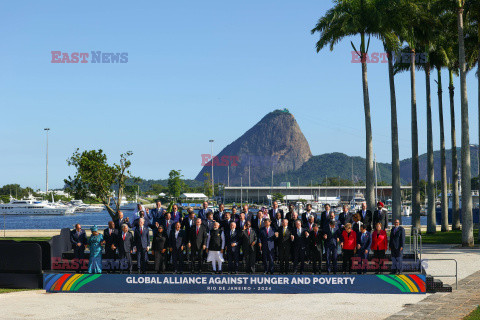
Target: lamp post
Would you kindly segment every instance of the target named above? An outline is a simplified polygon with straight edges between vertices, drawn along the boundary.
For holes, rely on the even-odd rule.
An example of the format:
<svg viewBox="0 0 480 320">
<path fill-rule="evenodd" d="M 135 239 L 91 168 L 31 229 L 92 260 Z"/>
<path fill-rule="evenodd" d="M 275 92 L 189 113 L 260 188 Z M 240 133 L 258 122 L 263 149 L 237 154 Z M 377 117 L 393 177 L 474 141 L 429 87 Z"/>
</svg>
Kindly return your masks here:
<svg viewBox="0 0 480 320">
<path fill-rule="evenodd" d="M 50 130 L 50 128 L 45 128 L 44 130 L 46 133 L 46 194 L 44 195 L 48 196 L 48 134 Z"/>
<path fill-rule="evenodd" d="M 211 144 L 211 174 L 212 192 L 212 200 L 214 197 L 214 176 L 213 159 L 213 144 L 214 140 L 212 139 L 209 140 L 209 141 Z"/>
</svg>

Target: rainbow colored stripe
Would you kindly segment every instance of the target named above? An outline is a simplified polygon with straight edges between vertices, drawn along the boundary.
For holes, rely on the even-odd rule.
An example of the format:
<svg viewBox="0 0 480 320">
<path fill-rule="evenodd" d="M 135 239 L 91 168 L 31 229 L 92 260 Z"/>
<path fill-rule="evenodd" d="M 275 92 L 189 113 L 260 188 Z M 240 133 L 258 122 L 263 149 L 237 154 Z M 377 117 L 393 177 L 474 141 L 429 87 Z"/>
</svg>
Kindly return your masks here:
<svg viewBox="0 0 480 320">
<path fill-rule="evenodd" d="M 79 290 L 83 286 L 92 281 L 93 281 L 101 276 L 101 274 L 76 274 L 68 273 L 66 274 L 48 274 L 44 276 L 44 290 L 51 292 L 75 292 Z"/>
<path fill-rule="evenodd" d="M 426 288 L 424 276 L 414 275 L 377 275 L 377 277 L 390 284 L 396 287 L 403 293 L 426 293 Z"/>
</svg>

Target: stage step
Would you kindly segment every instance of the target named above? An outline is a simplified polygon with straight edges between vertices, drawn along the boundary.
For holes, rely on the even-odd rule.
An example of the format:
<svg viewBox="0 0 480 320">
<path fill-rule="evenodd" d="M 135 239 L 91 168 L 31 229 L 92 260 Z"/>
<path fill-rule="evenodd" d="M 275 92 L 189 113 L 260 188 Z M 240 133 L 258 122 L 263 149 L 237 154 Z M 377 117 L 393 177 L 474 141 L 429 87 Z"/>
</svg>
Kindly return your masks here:
<svg viewBox="0 0 480 320">
<path fill-rule="evenodd" d="M 452 288 L 449 284 L 444 284 L 443 281 L 434 278 L 433 276 L 427 275 L 426 278 L 426 291 L 427 293 L 446 292 L 452 292 Z"/>
</svg>

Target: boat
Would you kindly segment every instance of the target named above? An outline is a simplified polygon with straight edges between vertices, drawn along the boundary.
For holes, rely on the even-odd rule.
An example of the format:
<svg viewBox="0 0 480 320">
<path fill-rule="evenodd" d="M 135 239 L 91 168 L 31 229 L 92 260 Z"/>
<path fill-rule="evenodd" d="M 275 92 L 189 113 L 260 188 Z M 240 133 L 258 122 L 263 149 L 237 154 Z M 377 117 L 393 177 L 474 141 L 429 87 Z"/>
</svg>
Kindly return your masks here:
<svg viewBox="0 0 480 320">
<path fill-rule="evenodd" d="M 362 203 L 366 201 L 363 194 L 361 193 L 355 193 L 351 201 L 350 202 L 350 206 L 351 210 L 357 211 L 361 209 L 361 207 Z"/>
<path fill-rule="evenodd" d="M 67 215 L 72 214 L 76 211 L 74 207 L 61 204 L 57 203 L 50 203 L 44 200 L 38 200 L 31 195 L 28 196 L 30 197 L 19 200 L 17 200 L 11 197 L 9 203 L 4 204 L 0 204 L 0 215 Z"/>
<path fill-rule="evenodd" d="M 75 213 L 82 213 L 86 212 L 87 213 L 91 213 L 100 212 L 104 210 L 103 206 L 99 205 L 92 205 L 86 204 L 81 200 L 72 200 L 67 204 L 75 207 Z"/>
</svg>

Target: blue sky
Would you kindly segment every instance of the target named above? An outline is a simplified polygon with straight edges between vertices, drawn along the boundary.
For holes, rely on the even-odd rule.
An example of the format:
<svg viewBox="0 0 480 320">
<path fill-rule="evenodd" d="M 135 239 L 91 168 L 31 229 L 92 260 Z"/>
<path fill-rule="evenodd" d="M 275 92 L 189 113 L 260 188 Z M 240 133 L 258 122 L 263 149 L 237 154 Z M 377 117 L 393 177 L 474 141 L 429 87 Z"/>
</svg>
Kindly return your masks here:
<svg viewBox="0 0 480 320">
<path fill-rule="evenodd" d="M 0 184 L 15 183 L 44 189 L 45 169 L 45 127 L 50 127 L 50 187 L 62 187 L 64 178 L 73 173 L 65 161 L 76 148 L 85 149 L 102 148 L 114 162 L 123 151 L 134 151 L 132 174 L 145 178 L 166 178 L 170 169 L 181 169 L 186 178 L 193 178 L 201 168 L 201 154 L 210 152 L 209 139 L 215 139 L 214 153 L 219 151 L 242 134 L 272 110 L 286 107 L 294 114 L 315 155 L 330 152 L 343 152 L 350 155 L 364 156 L 364 122 L 360 64 L 351 64 L 351 40 L 358 44 L 359 37 L 342 41 L 332 53 L 327 49 L 317 54 L 315 50 L 317 35 L 311 36 L 310 30 L 331 5 L 331 1 L 251 1 L 234 2 L 209 0 L 205 1 L 149 1 L 137 2 L 117 1 L 73 2 L 5 1 L 0 4 L 1 73 L 0 78 L 2 155 L 0 159 Z M 368 65 L 374 148 L 378 161 L 389 162 L 391 158 L 389 98 L 387 64 L 377 63 Z M 408 73 L 396 77 L 399 117 L 400 159 L 410 157 L 410 91 Z M 128 52 L 128 64 L 51 64 L 51 51 L 74 52 Z M 417 75 L 417 89 L 420 153 L 426 152 L 425 74 L 420 71 Z M 477 84 L 472 72 L 468 77 L 471 143 L 478 143 Z M 434 74 L 432 78 L 432 97 L 435 149 L 439 149 L 438 113 Z M 443 74 L 447 148 L 450 147 L 447 75 Z M 456 94 L 458 146 L 460 133 L 459 83 L 456 79 Z M 373 39 L 369 52 L 382 52 L 382 45 Z"/>
</svg>

